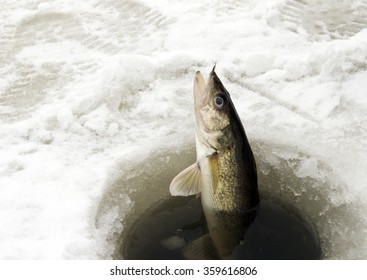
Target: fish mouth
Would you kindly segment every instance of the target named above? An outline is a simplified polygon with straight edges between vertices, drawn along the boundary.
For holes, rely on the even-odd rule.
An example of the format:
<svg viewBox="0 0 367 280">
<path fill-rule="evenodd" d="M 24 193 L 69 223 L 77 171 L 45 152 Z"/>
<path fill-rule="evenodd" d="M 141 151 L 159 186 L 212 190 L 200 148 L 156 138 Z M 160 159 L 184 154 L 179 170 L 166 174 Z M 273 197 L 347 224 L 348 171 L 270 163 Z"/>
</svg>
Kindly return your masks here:
<svg viewBox="0 0 367 280">
<path fill-rule="evenodd" d="M 216 64 L 217 63 L 215 63 L 209 75 L 208 80 L 207 82 L 206 82 L 204 77 L 200 71 L 197 71 L 195 74 L 194 85 L 194 92 L 195 98 L 198 98 L 195 101 L 200 99 L 203 95 L 208 95 L 208 93 L 205 93 L 206 90 L 211 87 L 215 84 L 215 80 L 217 79 L 219 80 L 215 72 Z"/>
<path fill-rule="evenodd" d="M 207 87 L 207 84 L 204 77 L 200 71 L 197 71 L 195 75 L 194 84 L 194 92 L 195 106 L 195 110 L 196 112 L 207 103 L 207 95 L 206 91 Z"/>
<path fill-rule="evenodd" d="M 200 71 L 197 71 L 195 75 L 194 84 L 194 88 L 195 108 L 196 110 L 204 106 L 208 103 L 209 93 L 211 88 L 215 85 L 218 78 L 215 72 L 216 65 L 215 63 L 209 75 L 207 83 L 204 77 Z"/>
<path fill-rule="evenodd" d="M 201 109 L 207 105 L 209 101 L 209 92 L 210 88 L 206 82 L 204 77 L 200 71 L 197 71 L 195 75 L 194 82 L 194 104 L 196 120 L 196 134 L 200 142 L 204 144 L 207 148 L 213 148 L 208 141 L 207 134 L 211 132 L 206 126 L 202 119 Z M 209 76 L 209 81 L 212 80 L 212 72 Z"/>
<path fill-rule="evenodd" d="M 216 76 L 217 78 L 216 72 L 215 74 L 216 63 L 215 63 L 209 75 L 208 81 L 208 85 L 209 83 L 213 83 L 215 78 Z"/>
<path fill-rule="evenodd" d="M 216 64 L 218 63 L 215 62 L 211 72 L 215 73 Z"/>
<path fill-rule="evenodd" d="M 195 75 L 194 90 L 196 96 L 196 93 L 201 93 L 205 90 L 206 86 L 206 82 L 204 77 L 200 71 L 197 71 Z"/>
<path fill-rule="evenodd" d="M 207 83 L 207 88 L 209 88 L 212 90 L 210 91 L 219 92 L 219 91 L 228 94 L 227 90 L 224 87 L 221 81 L 215 71 L 216 65 L 215 63 L 209 75 Z"/>
</svg>

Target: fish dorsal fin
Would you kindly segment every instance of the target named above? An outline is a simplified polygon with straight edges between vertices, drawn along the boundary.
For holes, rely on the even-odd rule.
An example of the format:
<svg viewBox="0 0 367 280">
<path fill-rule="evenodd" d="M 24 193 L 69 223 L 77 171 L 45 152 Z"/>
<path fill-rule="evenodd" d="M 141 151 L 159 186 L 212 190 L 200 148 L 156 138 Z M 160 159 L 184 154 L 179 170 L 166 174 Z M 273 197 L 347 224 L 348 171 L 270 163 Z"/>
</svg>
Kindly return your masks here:
<svg viewBox="0 0 367 280">
<path fill-rule="evenodd" d="M 184 170 L 179 173 L 172 181 L 170 185 L 170 192 L 172 196 L 186 196 L 193 195 L 197 194 L 201 192 L 201 173 L 199 164 L 196 162 Z"/>
<path fill-rule="evenodd" d="M 188 259 L 195 260 L 217 259 L 219 259 L 219 256 L 211 238 L 209 234 L 207 234 L 195 240 L 191 243 L 185 247 L 184 246 L 183 253 L 184 257 Z"/>
</svg>

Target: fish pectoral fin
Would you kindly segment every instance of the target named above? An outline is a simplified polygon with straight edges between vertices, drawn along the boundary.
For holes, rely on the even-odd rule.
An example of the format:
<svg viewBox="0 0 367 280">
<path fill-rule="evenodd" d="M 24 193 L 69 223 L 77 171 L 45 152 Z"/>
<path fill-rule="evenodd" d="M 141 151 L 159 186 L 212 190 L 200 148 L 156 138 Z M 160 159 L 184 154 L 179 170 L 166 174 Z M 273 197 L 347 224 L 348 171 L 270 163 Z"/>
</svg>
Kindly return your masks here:
<svg viewBox="0 0 367 280">
<path fill-rule="evenodd" d="M 186 196 L 193 195 L 197 194 L 201 192 L 201 173 L 199 164 L 196 162 L 184 170 L 179 173 L 172 181 L 170 185 L 170 192 L 172 196 Z"/>
<path fill-rule="evenodd" d="M 190 244 L 183 248 L 183 254 L 185 258 L 193 260 L 200 260 L 215 259 L 219 259 L 219 256 L 211 238 L 209 234 L 207 234 L 193 241 Z"/>
</svg>

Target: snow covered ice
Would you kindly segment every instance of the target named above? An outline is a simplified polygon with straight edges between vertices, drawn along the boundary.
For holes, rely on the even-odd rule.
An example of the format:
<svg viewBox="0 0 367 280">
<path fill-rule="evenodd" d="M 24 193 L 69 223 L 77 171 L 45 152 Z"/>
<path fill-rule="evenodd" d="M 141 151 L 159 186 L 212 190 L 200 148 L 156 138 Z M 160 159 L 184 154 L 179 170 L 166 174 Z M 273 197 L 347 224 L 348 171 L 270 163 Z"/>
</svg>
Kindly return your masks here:
<svg viewBox="0 0 367 280">
<path fill-rule="evenodd" d="M 367 174 L 367 64 L 367 2 L 363 0 L 302 0 L 155 1 L 141 0 L 111 1 L 56 1 L 24 0 L 3 2 L 0 20 L 0 259 L 113 259 L 124 230 L 135 217 L 168 193 L 169 181 L 194 159 L 194 125 L 192 88 L 194 73 L 198 70 L 207 75 L 216 61 L 217 73 L 230 93 L 244 126 L 257 160 L 261 195 L 291 204 L 308 218 L 319 234 L 324 259 L 367 259 Z"/>
</svg>

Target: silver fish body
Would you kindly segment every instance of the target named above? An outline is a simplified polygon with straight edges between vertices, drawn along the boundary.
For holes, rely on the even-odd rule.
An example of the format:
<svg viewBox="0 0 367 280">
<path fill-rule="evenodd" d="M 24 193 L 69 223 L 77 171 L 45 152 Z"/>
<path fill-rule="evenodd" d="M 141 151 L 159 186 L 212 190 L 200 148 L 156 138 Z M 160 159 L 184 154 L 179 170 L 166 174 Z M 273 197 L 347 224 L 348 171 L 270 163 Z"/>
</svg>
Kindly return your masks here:
<svg viewBox="0 0 367 280">
<path fill-rule="evenodd" d="M 241 241 L 247 229 L 255 217 L 254 209 L 259 203 L 256 166 L 252 151 L 241 122 L 228 92 L 225 88 L 216 74 L 214 67 L 209 76 L 207 83 L 200 72 L 196 72 L 194 84 L 194 98 L 196 122 L 196 139 L 197 161 L 174 178 L 170 187 L 171 195 L 192 195 L 200 193 L 201 201 L 208 227 L 209 235 L 195 241 L 185 249 L 185 255 L 189 258 L 227 258 Z"/>
</svg>

